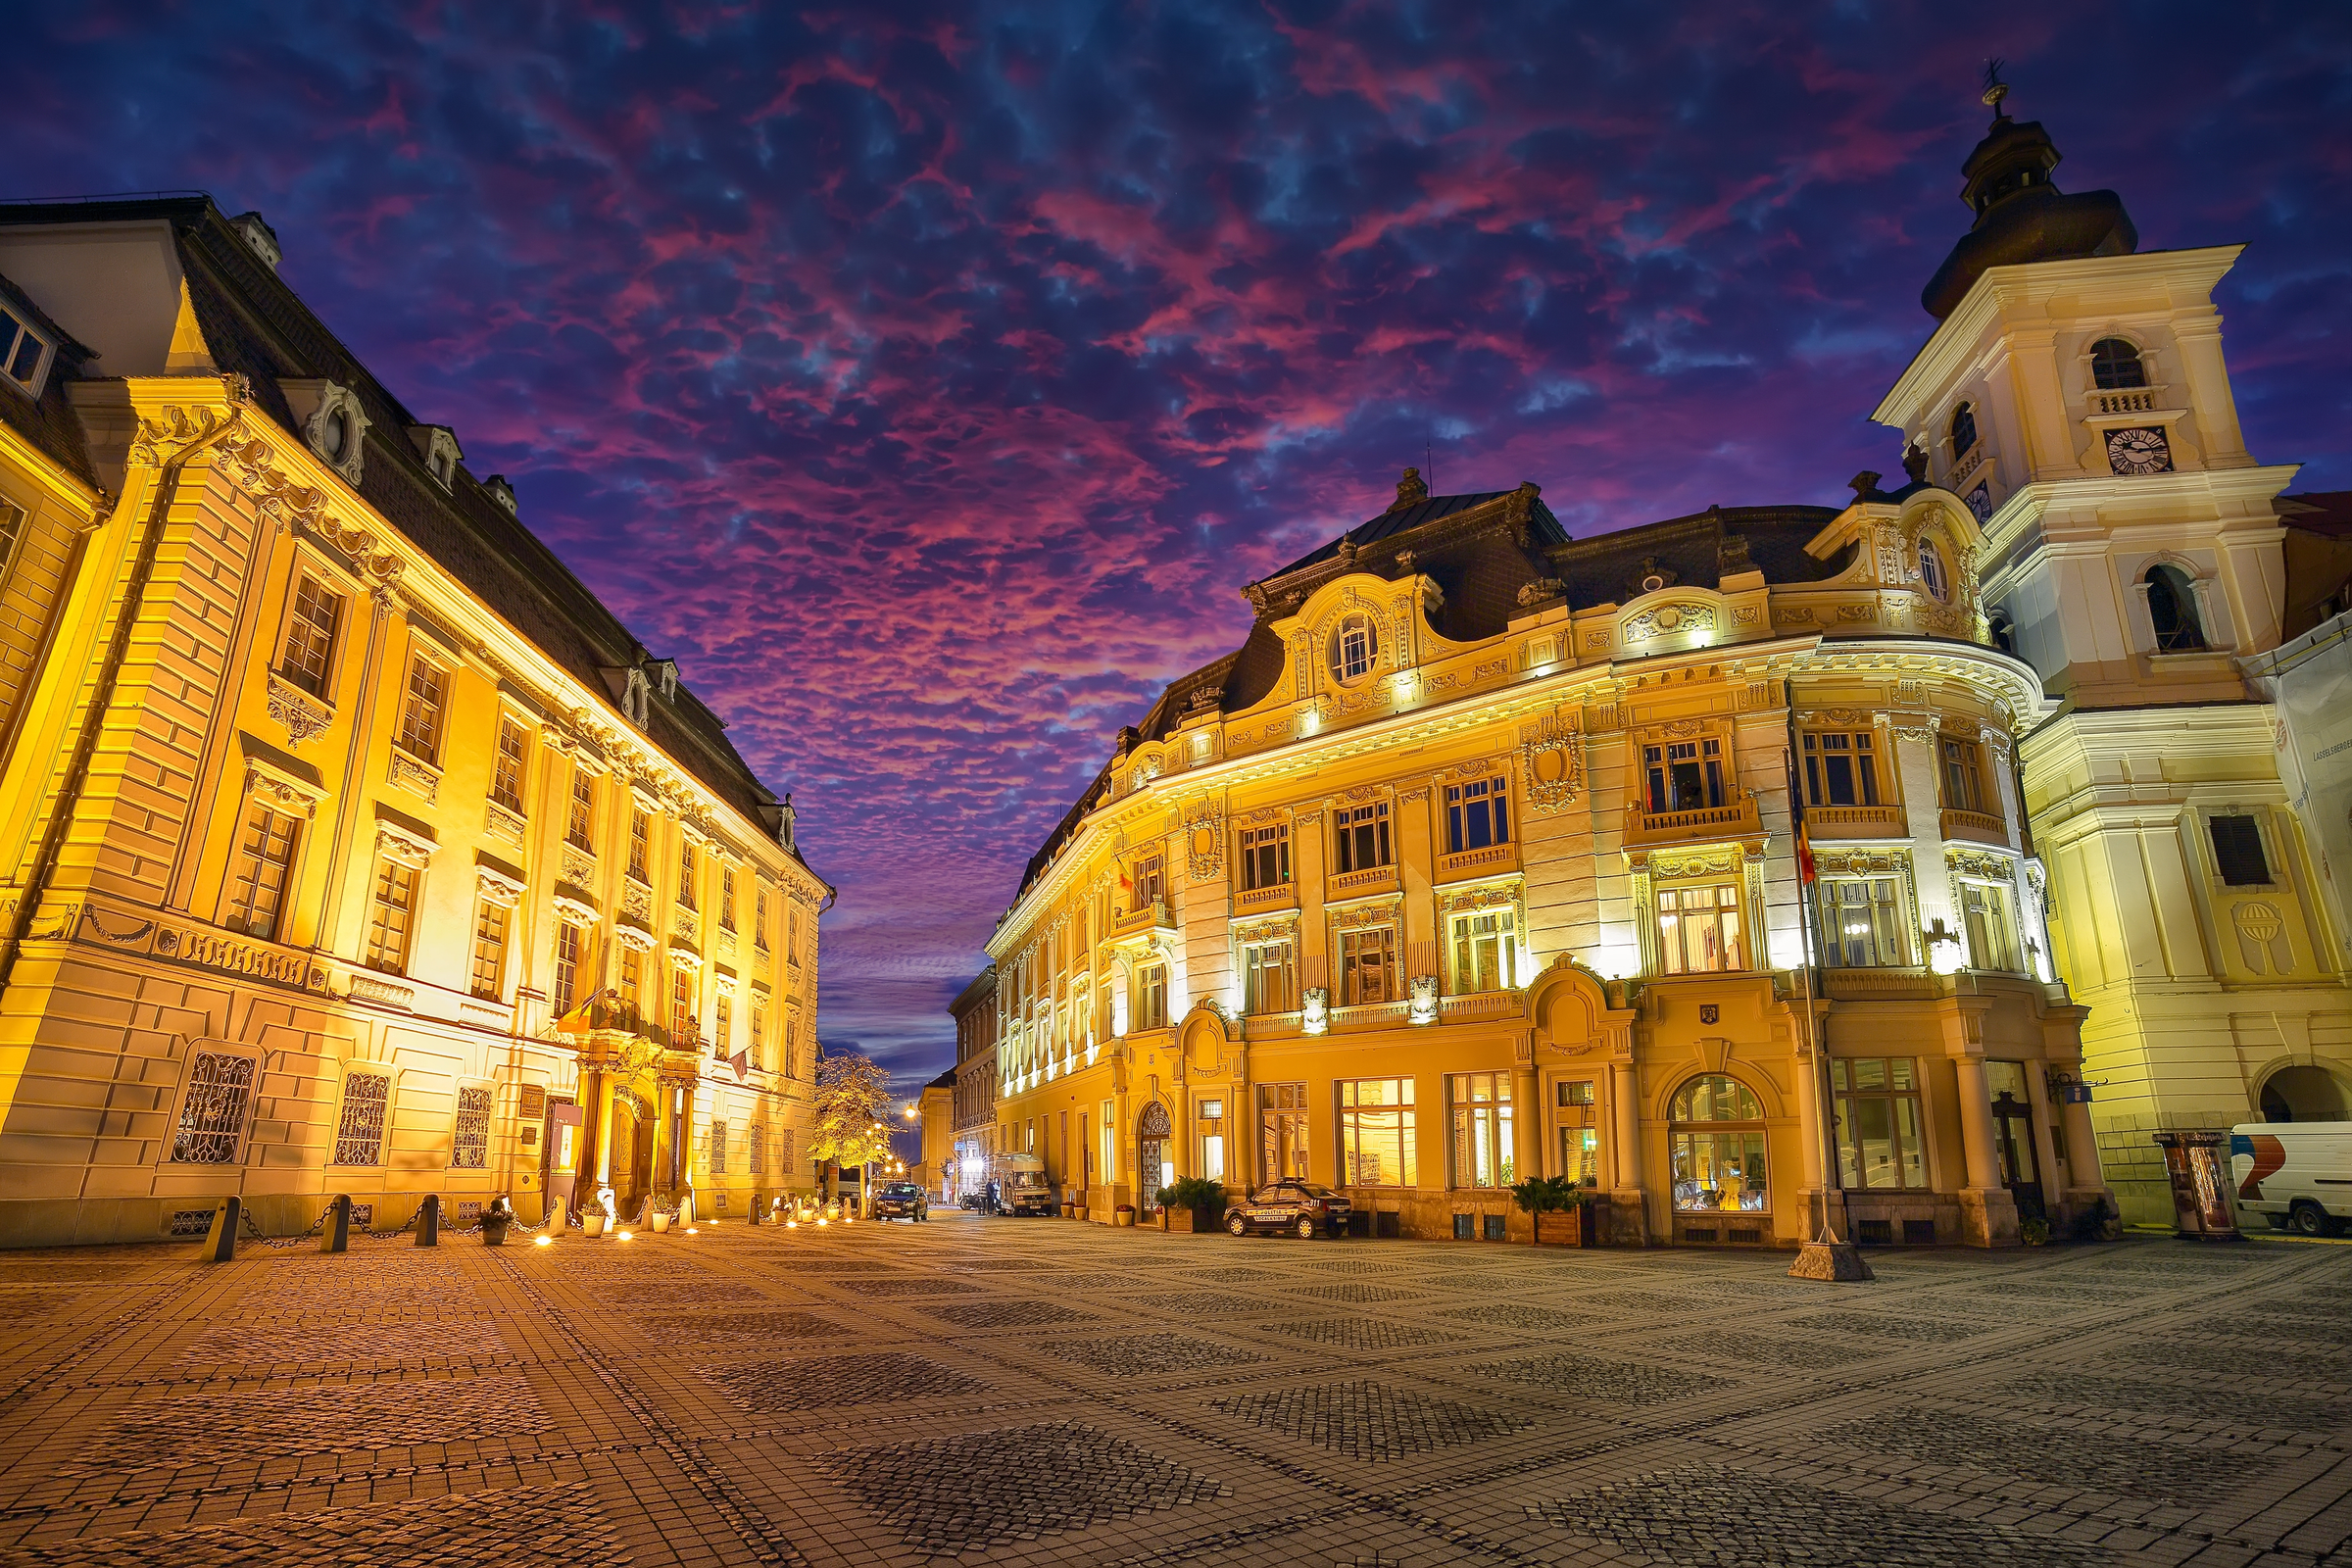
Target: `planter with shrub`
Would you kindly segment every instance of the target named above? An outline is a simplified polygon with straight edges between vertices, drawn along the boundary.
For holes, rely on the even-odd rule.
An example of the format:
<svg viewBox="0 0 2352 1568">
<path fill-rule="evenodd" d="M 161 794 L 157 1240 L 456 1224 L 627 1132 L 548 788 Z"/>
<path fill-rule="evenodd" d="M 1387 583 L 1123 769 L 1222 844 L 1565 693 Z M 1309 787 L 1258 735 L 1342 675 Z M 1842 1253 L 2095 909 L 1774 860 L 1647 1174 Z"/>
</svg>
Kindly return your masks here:
<svg viewBox="0 0 2352 1568">
<path fill-rule="evenodd" d="M 1513 1185 L 1509 1190 L 1517 1207 L 1533 1216 L 1533 1243 L 1593 1247 L 1598 1244 L 1596 1200 L 1597 1194 L 1568 1176 L 1535 1177 Z"/>
<path fill-rule="evenodd" d="M 1205 1178 L 1188 1176 L 1179 1178 L 1170 1186 L 1159 1189 L 1156 1198 L 1162 1208 L 1163 1228 L 1173 1232 L 1212 1231 L 1221 1225 L 1226 1204 L 1226 1192 L 1221 1182 Z"/>
</svg>

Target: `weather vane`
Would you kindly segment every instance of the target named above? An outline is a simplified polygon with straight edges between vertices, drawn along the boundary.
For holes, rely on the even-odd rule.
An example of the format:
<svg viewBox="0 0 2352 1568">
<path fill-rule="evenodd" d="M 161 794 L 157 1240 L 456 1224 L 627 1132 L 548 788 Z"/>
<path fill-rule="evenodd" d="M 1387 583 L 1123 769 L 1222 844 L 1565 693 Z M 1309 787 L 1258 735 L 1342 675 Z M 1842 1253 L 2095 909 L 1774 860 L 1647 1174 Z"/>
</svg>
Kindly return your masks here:
<svg viewBox="0 0 2352 1568">
<path fill-rule="evenodd" d="M 1997 57 L 1987 60 L 1985 67 L 1982 102 L 1994 110 L 1997 118 L 2003 113 L 2000 106 L 2010 91 L 2010 87 L 1999 78 L 2005 62 Z"/>
</svg>

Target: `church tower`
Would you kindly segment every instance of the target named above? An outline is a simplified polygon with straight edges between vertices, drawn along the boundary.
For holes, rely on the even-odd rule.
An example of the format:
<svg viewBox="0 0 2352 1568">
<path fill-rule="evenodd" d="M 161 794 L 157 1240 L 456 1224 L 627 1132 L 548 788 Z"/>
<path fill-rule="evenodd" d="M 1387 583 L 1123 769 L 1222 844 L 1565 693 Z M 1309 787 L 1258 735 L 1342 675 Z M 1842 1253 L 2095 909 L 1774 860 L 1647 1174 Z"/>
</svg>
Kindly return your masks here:
<svg viewBox="0 0 2352 1568">
<path fill-rule="evenodd" d="M 1997 78 L 1984 95 L 1996 118 L 1963 166 L 1963 199 L 1975 217 L 1921 296 L 1937 326 L 1873 416 L 1899 430 L 1932 481 L 1961 498 L 1984 525 L 1978 571 L 1995 641 L 2034 667 L 2062 709 L 2018 747 L 2026 799 L 2038 851 L 2050 869 L 2052 957 L 2077 1000 L 2092 1008 L 2082 1038 L 2105 1169 L 2132 1220 L 2170 1221 L 2173 1206 L 2152 1133 L 2281 1116 L 2352 1120 L 2352 956 L 2315 890 L 2312 858 L 2277 768 L 2273 710 L 2249 688 L 2240 662 L 2278 645 L 2284 586 L 2278 500 L 2297 470 L 2259 463 L 2242 442 L 2212 294 L 2242 246 L 2144 251 L 2120 196 L 2108 191 L 2065 195 L 2051 180 L 2061 156 L 2040 123 L 2010 119 Z"/>
</svg>

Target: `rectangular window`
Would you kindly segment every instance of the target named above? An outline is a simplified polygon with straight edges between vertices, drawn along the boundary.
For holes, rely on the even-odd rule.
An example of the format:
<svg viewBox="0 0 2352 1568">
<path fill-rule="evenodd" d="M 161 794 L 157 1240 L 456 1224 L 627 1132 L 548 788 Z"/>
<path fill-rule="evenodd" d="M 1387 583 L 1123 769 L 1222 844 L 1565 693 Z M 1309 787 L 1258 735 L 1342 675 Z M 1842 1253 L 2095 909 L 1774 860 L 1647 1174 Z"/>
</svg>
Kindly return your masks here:
<svg viewBox="0 0 2352 1568">
<path fill-rule="evenodd" d="M 720 929 L 730 932 L 736 931 L 736 898 L 737 890 L 735 869 L 731 866 L 722 864 L 720 875 L 720 894 L 717 919 Z"/>
<path fill-rule="evenodd" d="M 618 988 L 622 1002 L 632 1010 L 643 1011 L 643 954 L 636 948 L 623 942 L 620 946 L 619 961 Z"/>
<path fill-rule="evenodd" d="M 2022 972 L 2010 890 L 2002 885 L 1965 880 L 1957 882 L 1969 955 L 1970 968 L 2007 972 Z"/>
<path fill-rule="evenodd" d="M 275 940 L 279 928 L 284 897 L 297 838 L 298 818 L 272 810 L 258 802 L 248 807 L 231 885 L 230 907 L 225 923 L 229 929 L 266 941 Z"/>
<path fill-rule="evenodd" d="M 581 850 L 594 854 L 593 819 L 595 801 L 595 786 L 593 777 L 584 770 L 575 769 L 572 780 L 572 787 L 566 833 L 567 842 Z"/>
<path fill-rule="evenodd" d="M 1516 982 L 1515 912 L 1507 907 L 1454 915 L 1450 920 L 1453 992 L 1459 996 L 1509 990 Z"/>
<path fill-rule="evenodd" d="M 1399 1000 L 1401 994 L 1396 975 L 1396 929 L 1392 926 L 1378 926 L 1346 931 L 1341 936 L 1341 1005 L 1381 1004 Z"/>
<path fill-rule="evenodd" d="M 323 698 L 327 693 L 332 656 L 342 609 L 342 598 L 306 570 L 298 576 L 277 670 L 280 677 L 311 695 Z"/>
<path fill-rule="evenodd" d="M 1335 835 L 1335 866 L 1339 875 L 1392 865 L 1389 808 L 1386 802 L 1336 809 L 1333 815 Z"/>
<path fill-rule="evenodd" d="M 492 1091 L 485 1086 L 463 1086 L 458 1091 L 456 1122 L 453 1138 L 452 1169 L 482 1169 L 486 1167 L 492 1106 Z"/>
<path fill-rule="evenodd" d="M 1938 736 L 1939 774 L 1945 808 L 1982 812 L 1986 810 L 1982 783 L 1981 747 L 1973 740 Z"/>
<path fill-rule="evenodd" d="M 429 764 L 438 765 L 447 685 L 447 673 L 421 656 L 412 655 L 408 685 L 396 745 L 411 756 Z"/>
<path fill-rule="evenodd" d="M 477 902 L 471 971 L 471 991 L 474 996 L 495 1001 L 503 995 L 504 963 L 510 910 L 504 906 L 483 898 Z"/>
<path fill-rule="evenodd" d="M 1263 1178 L 1269 1182 L 1284 1178 L 1308 1179 L 1308 1119 L 1307 1087 L 1303 1082 L 1256 1085 Z"/>
<path fill-rule="evenodd" d="M 2257 819 L 2249 814 L 2214 815 L 2209 818 L 2209 831 L 2217 865 L 2224 883 L 2230 886 L 2266 885 L 2273 880 Z"/>
<path fill-rule="evenodd" d="M 416 909 L 417 878 L 416 870 L 386 858 L 378 859 L 369 916 L 367 962 L 369 967 L 393 974 L 406 974 Z"/>
<path fill-rule="evenodd" d="M 628 856 L 626 869 L 628 875 L 642 884 L 650 882 L 649 870 L 650 823 L 648 813 L 640 809 L 631 809 Z"/>
<path fill-rule="evenodd" d="M 389 1104 L 390 1077 L 380 1074 L 353 1070 L 347 1077 L 332 1162 L 339 1166 L 373 1166 L 381 1163 Z"/>
<path fill-rule="evenodd" d="M 1662 966 L 1667 974 L 1735 971 L 1746 968 L 1740 941 L 1740 891 L 1735 884 L 1673 887 L 1657 891 L 1658 929 Z"/>
<path fill-rule="evenodd" d="M 0 305 L 0 369 L 21 392 L 35 398 L 40 395 L 54 347 L 11 307 Z"/>
<path fill-rule="evenodd" d="M 4 572 L 13 562 L 23 535 L 26 514 L 23 508 L 0 500 L 0 572 Z"/>
<path fill-rule="evenodd" d="M 1806 732 L 1802 740 L 1808 805 L 1816 807 L 1877 806 L 1881 803 L 1873 731 L 1850 732 Z"/>
<path fill-rule="evenodd" d="M 677 897 L 676 901 L 681 907 L 691 910 L 698 907 L 696 891 L 697 861 L 696 848 L 692 840 L 681 835 Z"/>
<path fill-rule="evenodd" d="M 673 1050 L 695 1040 L 697 1019 L 690 974 L 685 967 L 673 965 L 670 1004 L 670 1031 Z"/>
<path fill-rule="evenodd" d="M 727 1127 L 725 1122 L 715 1120 L 710 1124 L 710 1174 L 716 1176 L 725 1174 L 727 1158 Z"/>
<path fill-rule="evenodd" d="M 1245 892 L 1286 886 L 1291 882 L 1289 828 L 1287 822 L 1243 829 L 1240 835 L 1242 884 Z"/>
<path fill-rule="evenodd" d="M 221 1164 L 236 1162 L 255 1082 L 256 1062 L 248 1056 L 198 1051 L 191 1061 L 188 1088 L 180 1109 L 172 1157 L 175 1162 Z"/>
<path fill-rule="evenodd" d="M 723 1054 L 731 1043 L 731 998 L 721 990 L 714 998 L 714 1027 L 715 1049 Z"/>
<path fill-rule="evenodd" d="M 1342 1184 L 1349 1187 L 1415 1187 L 1417 1180 L 1414 1080 L 1406 1077 L 1340 1081 L 1338 1085 Z"/>
<path fill-rule="evenodd" d="M 1722 741 L 1716 737 L 1644 746 L 1643 751 L 1648 813 L 1657 814 L 1722 807 L 1727 792 Z"/>
<path fill-rule="evenodd" d="M 1451 1185 L 1458 1188 L 1491 1188 L 1511 1186 L 1515 1180 L 1510 1074 L 1506 1071 L 1449 1074 L 1446 1079 L 1451 1140 Z"/>
<path fill-rule="evenodd" d="M 750 1025 L 751 1037 L 749 1047 L 758 1064 L 764 1070 L 772 1069 L 774 1064 L 769 1058 L 765 1051 L 767 1040 L 765 1004 L 755 995 L 750 1015 Z"/>
<path fill-rule="evenodd" d="M 584 947 L 582 928 L 567 921 L 559 921 L 556 934 L 553 1002 L 555 1012 L 560 1017 L 571 1011 L 580 1000 L 579 980 Z"/>
<path fill-rule="evenodd" d="M 1201 1158 L 1201 1175 L 1209 1180 L 1222 1181 L 1226 1173 L 1224 1102 L 1219 1099 L 1198 1102 L 1197 1119 Z"/>
<path fill-rule="evenodd" d="M 752 1127 L 747 1143 L 747 1173 L 756 1176 L 764 1173 L 764 1153 L 763 1147 L 766 1141 L 767 1131 L 765 1127 L 756 1123 Z"/>
<path fill-rule="evenodd" d="M 1581 1184 L 1597 1184 L 1597 1130 L 1594 1125 L 1595 1113 L 1594 1083 L 1591 1080 L 1563 1080 L 1556 1085 L 1556 1107 L 1560 1146 L 1560 1173 Z"/>
<path fill-rule="evenodd" d="M 1445 790 L 1448 854 L 1455 854 L 1510 842 L 1507 782 L 1499 777 L 1447 786 Z"/>
<path fill-rule="evenodd" d="M 1921 1105 L 1913 1057 L 1889 1058 L 1837 1058 L 1831 1063 L 1836 1102 L 1837 1132 L 1841 1185 L 1848 1189 L 1926 1190 Z"/>
<path fill-rule="evenodd" d="M 1161 857 L 1154 855 L 1140 858 L 1136 864 L 1133 880 L 1132 909 L 1138 911 L 1147 909 L 1165 898 L 1164 862 Z"/>
<path fill-rule="evenodd" d="M 1902 966 L 1913 962 L 1899 880 L 1891 876 L 1869 877 L 1823 877 L 1818 884 L 1826 964 L 1832 967 Z"/>
<path fill-rule="evenodd" d="M 1104 1101 L 1100 1103 L 1096 1123 L 1099 1148 L 1096 1180 L 1104 1183 L 1115 1182 L 1118 1178 L 1117 1142 L 1114 1120 L 1114 1106 L 1112 1102 Z"/>
<path fill-rule="evenodd" d="M 1138 973 L 1136 985 L 1136 1016 L 1133 1027 L 1139 1030 L 1160 1029 L 1167 1026 L 1167 972 L 1164 965 L 1153 964 L 1143 967 Z"/>
<path fill-rule="evenodd" d="M 525 776 L 527 736 L 521 725 L 510 719 L 501 719 L 490 799 L 498 805 L 518 814 L 524 813 L 522 795 Z"/>
<path fill-rule="evenodd" d="M 764 891 L 756 887 L 753 898 L 754 921 L 754 946 L 763 952 L 768 948 L 769 917 L 768 912 L 768 901 Z"/>
<path fill-rule="evenodd" d="M 1298 1004 L 1296 980 L 1295 945 L 1289 937 L 1248 944 L 1244 945 L 1245 1010 L 1251 1013 L 1269 1013 L 1296 1010 Z"/>
</svg>

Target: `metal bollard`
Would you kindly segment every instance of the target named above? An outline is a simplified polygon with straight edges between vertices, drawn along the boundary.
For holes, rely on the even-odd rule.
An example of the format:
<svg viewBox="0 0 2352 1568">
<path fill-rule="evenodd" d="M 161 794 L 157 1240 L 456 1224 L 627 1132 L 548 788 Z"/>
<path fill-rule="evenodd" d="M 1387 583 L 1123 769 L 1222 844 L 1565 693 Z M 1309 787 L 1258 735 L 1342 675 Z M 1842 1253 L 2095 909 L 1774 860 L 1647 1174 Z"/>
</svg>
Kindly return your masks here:
<svg viewBox="0 0 2352 1568">
<path fill-rule="evenodd" d="M 348 1250 L 352 1201 L 350 1195 L 336 1195 L 332 1200 L 321 1231 L 320 1250 L 322 1253 L 342 1253 Z"/>
<path fill-rule="evenodd" d="M 428 1194 L 423 1198 L 416 1219 L 416 1247 L 428 1248 L 437 1246 L 440 1211 L 440 1196 Z"/>
<path fill-rule="evenodd" d="M 224 1199 L 214 1216 L 208 1236 L 204 1244 L 201 1260 L 209 1262 L 226 1262 L 234 1259 L 237 1237 L 242 1220 L 241 1200 L 234 1195 Z"/>
</svg>

